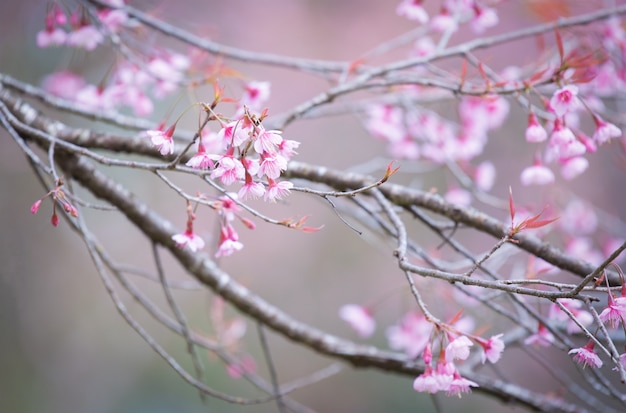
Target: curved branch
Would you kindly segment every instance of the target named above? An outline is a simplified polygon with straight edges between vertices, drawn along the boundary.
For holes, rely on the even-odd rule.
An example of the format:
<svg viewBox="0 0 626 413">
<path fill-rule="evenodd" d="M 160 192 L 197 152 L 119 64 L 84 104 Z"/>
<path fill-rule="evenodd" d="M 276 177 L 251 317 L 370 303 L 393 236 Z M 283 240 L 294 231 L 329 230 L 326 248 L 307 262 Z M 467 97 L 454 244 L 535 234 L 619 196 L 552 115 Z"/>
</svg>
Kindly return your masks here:
<svg viewBox="0 0 626 413">
<path fill-rule="evenodd" d="M 15 97 L 7 90 L 0 89 L 0 101 L 4 102 L 23 122 L 41 130 L 51 130 L 62 140 L 85 148 L 104 149 L 115 152 L 133 153 L 163 159 L 148 139 L 138 135 L 127 137 L 81 129 L 75 129 L 39 114 L 28 104 Z M 503 238 L 509 230 L 502 222 L 486 214 L 472 208 L 461 208 L 445 201 L 441 196 L 400 185 L 387 182 L 379 188 L 385 196 L 397 205 L 406 207 L 418 206 L 478 230 L 499 239 Z M 335 170 L 325 167 L 295 161 L 291 161 L 285 174 L 286 179 L 297 178 L 327 185 L 337 190 L 358 189 L 372 184 L 376 179 L 360 174 Z M 593 272 L 595 268 L 591 264 L 565 254 L 562 250 L 531 235 L 520 233 L 513 237 L 518 247 L 562 269 L 583 277 Z M 177 154 L 173 154 L 167 159 L 174 158 Z M 182 157 L 181 161 L 186 161 L 187 157 Z"/>
<path fill-rule="evenodd" d="M 357 367 L 373 367 L 381 370 L 394 372 L 411 376 L 415 376 L 423 372 L 423 368 L 414 361 L 401 354 L 381 350 L 375 347 L 356 344 L 352 342 L 326 333 L 292 318 L 248 289 L 237 282 L 205 255 L 192 253 L 188 250 L 178 248 L 172 237 L 175 233 L 172 225 L 138 200 L 133 194 L 95 168 L 86 160 L 70 154 L 57 152 L 58 156 L 57 161 L 67 174 L 98 197 L 114 205 L 145 234 L 153 241 L 162 245 L 195 277 L 244 313 L 257 320 L 290 340 L 304 345 L 322 354 L 343 360 Z M 536 410 L 548 412 L 574 412 L 580 410 L 575 406 L 537 394 L 508 383 L 481 375 L 467 374 L 467 378 L 476 382 L 481 386 L 475 391 L 484 392 L 507 402 L 514 402 Z"/>
</svg>

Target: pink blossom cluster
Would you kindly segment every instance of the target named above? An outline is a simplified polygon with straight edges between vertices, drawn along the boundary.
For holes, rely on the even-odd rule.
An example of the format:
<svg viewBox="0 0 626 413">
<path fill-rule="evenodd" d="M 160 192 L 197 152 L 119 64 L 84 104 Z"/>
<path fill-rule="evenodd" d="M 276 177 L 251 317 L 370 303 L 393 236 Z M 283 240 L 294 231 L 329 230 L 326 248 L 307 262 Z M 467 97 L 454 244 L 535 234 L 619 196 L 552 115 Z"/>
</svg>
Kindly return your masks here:
<svg viewBox="0 0 626 413">
<path fill-rule="evenodd" d="M 40 48 L 64 45 L 81 48 L 91 51 L 104 41 L 104 36 L 101 30 L 89 21 L 86 11 L 81 5 L 68 15 L 58 3 L 54 1 L 48 9 L 45 20 L 45 28 L 37 34 L 37 44 Z M 99 10 L 96 15 L 100 23 L 113 33 L 117 32 L 128 23 L 129 18 L 126 12 L 114 9 L 124 5 L 123 0 L 110 0 L 106 2 L 112 7 Z"/>
<path fill-rule="evenodd" d="M 389 154 L 395 159 L 425 160 L 441 165 L 451 162 L 458 162 L 473 180 L 478 190 L 486 192 L 492 188 L 495 181 L 496 171 L 492 162 L 484 161 L 474 166 L 470 162 L 482 154 L 488 141 L 489 132 L 500 127 L 508 115 L 509 103 L 504 98 L 494 95 L 488 95 L 479 97 L 469 96 L 462 98 L 459 105 L 460 124 L 455 124 L 433 112 L 419 108 L 410 110 L 389 104 L 379 104 L 370 106 L 365 126 L 371 134 L 387 143 Z M 471 203 L 471 195 L 466 189 L 451 186 L 445 195 L 448 201 L 465 207 Z"/>
<path fill-rule="evenodd" d="M 423 25 L 429 24 L 429 29 L 435 32 L 455 32 L 461 23 L 469 22 L 471 29 L 476 33 L 481 33 L 490 28 L 498 24 L 499 20 L 496 10 L 486 6 L 480 2 L 475 0 L 445 0 L 442 2 L 432 2 L 435 4 L 443 3 L 440 8 L 439 13 L 431 19 L 424 7 L 425 0 L 404 0 L 396 7 L 396 13 L 399 15 Z"/>
<path fill-rule="evenodd" d="M 256 370 L 256 361 L 250 354 L 241 350 L 242 340 L 246 333 L 247 327 L 245 319 L 240 317 L 227 318 L 225 314 L 225 303 L 223 298 L 217 296 L 211 301 L 210 312 L 211 322 L 216 335 L 216 340 L 223 349 L 229 352 L 232 357 L 227 363 L 226 370 L 228 375 L 233 379 L 237 379 L 249 373 L 254 373 Z"/>
<path fill-rule="evenodd" d="M 488 132 L 501 126 L 509 112 L 509 104 L 504 98 L 494 95 L 478 97 L 469 96 L 462 99 L 459 105 L 460 125 L 456 125 L 433 112 L 421 109 L 407 110 L 395 105 L 387 104 L 374 105 L 369 108 L 366 127 L 373 135 L 387 142 L 390 155 L 396 158 L 413 160 L 424 159 L 440 164 L 452 161 L 468 161 L 475 158 L 482 153 L 487 142 Z"/>
<path fill-rule="evenodd" d="M 607 58 L 592 59 L 597 50 L 589 45 L 589 37 L 574 38 L 566 45 L 571 51 L 562 53 L 560 65 L 536 68 L 535 73 L 512 65 L 501 72 L 499 87 L 527 89 L 528 95 L 536 94 L 539 102 L 529 110 L 525 139 L 531 145 L 538 144 L 533 164 L 521 170 L 520 180 L 523 185 L 548 185 L 556 182 L 555 168 L 563 179 L 571 181 L 589 168 L 589 155 L 597 151 L 599 147 L 623 137 L 619 127 L 607 119 L 611 117 L 602 99 L 626 92 L 626 32 L 620 17 L 615 16 L 598 24 L 589 32 L 591 36 L 599 33 Z M 468 162 L 482 154 L 487 141 L 488 132 L 501 126 L 509 115 L 509 102 L 498 94 L 480 67 L 488 91 L 495 90 L 492 94 L 462 97 L 458 106 L 459 124 L 419 107 L 390 104 L 374 104 L 369 109 L 365 125 L 369 132 L 388 144 L 388 152 L 393 158 L 413 160 L 428 160 L 438 164 L 456 162 L 471 172 L 473 168 Z M 496 11 L 473 0 L 458 0 L 444 1 L 440 14 L 433 18 L 429 17 L 423 0 L 405 0 L 398 5 L 397 13 L 412 20 L 454 31 L 458 22 L 471 21 L 474 26 L 485 28 L 485 22 L 497 22 Z M 414 52 L 418 56 L 425 57 L 437 52 L 429 32 L 415 42 Z M 459 188 L 450 188 L 450 201 L 466 207 L 470 201 L 470 194 Z M 536 80 L 545 78 L 552 74 L 552 89 L 531 87 Z M 427 93 L 426 89 L 411 88 L 412 93 Z M 584 132 L 590 123 L 596 128 L 592 131 Z"/>
<path fill-rule="evenodd" d="M 52 94 L 79 103 L 83 109 L 95 111 L 105 111 L 127 107 L 131 108 L 136 115 L 143 117 L 150 115 L 154 109 L 153 97 L 161 99 L 177 90 L 185 72 L 190 66 L 190 60 L 185 56 L 167 51 L 162 51 L 159 55 L 151 58 L 143 65 L 127 62 L 121 62 L 114 68 L 106 80 L 102 81 L 99 85 L 89 84 L 79 75 L 67 70 L 61 71 L 48 75 L 43 82 L 43 88 Z"/>
<path fill-rule="evenodd" d="M 622 132 L 617 126 L 602 119 L 600 115 L 595 112 L 590 112 L 596 128 L 591 138 L 583 133 L 578 126 L 580 122 L 580 111 L 584 108 L 590 108 L 590 104 L 584 105 L 577 86 L 573 84 L 568 84 L 554 92 L 546 107 L 547 112 L 553 114 L 552 127 L 550 133 L 540 123 L 534 113 L 529 114 L 528 124 L 525 135 L 527 141 L 533 143 L 548 142 L 542 161 L 540 157 L 536 157 L 534 164 L 522 171 L 520 179 L 523 185 L 544 185 L 553 183 L 555 179 L 554 172 L 543 163 L 557 163 L 560 167 L 561 176 L 567 180 L 571 180 L 583 173 L 589 167 L 589 160 L 584 156 L 597 151 L 597 147 L 621 136 Z M 591 102 L 602 103 L 591 94 L 587 97 Z"/>
<path fill-rule="evenodd" d="M 263 197 L 265 201 L 274 202 L 287 196 L 294 185 L 290 182 L 278 179 L 287 166 L 288 162 L 295 154 L 300 142 L 284 139 L 280 130 L 267 130 L 261 123 L 265 113 L 258 116 L 253 113 L 259 109 L 264 100 L 259 100 L 259 95 L 265 93 L 265 87 L 257 81 L 247 85 L 243 101 L 254 106 L 249 107 L 240 103 L 241 108 L 237 112 L 242 114 L 231 120 L 221 120 L 221 129 L 216 133 L 202 132 L 198 140 L 197 153 L 187 162 L 188 166 L 197 169 L 212 169 L 210 178 L 217 179 L 227 186 L 237 183 L 242 184 L 237 194 L 241 200 Z M 151 131 L 150 134 L 157 134 L 157 139 L 152 142 L 159 146 L 161 137 L 165 136 L 168 142 L 172 142 L 171 135 L 165 132 Z"/>
<path fill-rule="evenodd" d="M 408 312 L 402 319 L 399 324 L 388 327 L 386 334 L 390 348 L 404 352 L 409 358 L 414 359 L 421 355 L 425 365 L 425 371 L 414 380 L 413 386 L 416 391 L 434 393 L 443 391 L 450 395 L 458 395 L 468 392 L 479 385 L 463 377 L 455 365 L 456 360 L 465 361 L 470 355 L 470 349 L 475 343 L 483 349 L 481 355 L 483 364 L 487 361 L 494 363 L 498 362 L 505 347 L 501 333 L 487 339 L 467 333 L 473 328 L 473 321 L 467 317 L 459 319 L 452 326 L 444 325 L 435 325 L 424 316 L 416 312 Z M 376 324 L 371 310 L 362 306 L 354 304 L 346 304 L 339 309 L 339 316 L 343 320 L 363 338 L 369 337 L 375 332 Z M 433 367 L 433 348 L 439 348 L 438 360 Z"/>
<path fill-rule="evenodd" d="M 556 163 L 560 168 L 560 173 L 563 179 L 570 180 L 585 172 L 589 166 L 588 155 L 597 151 L 599 146 L 604 145 L 623 136 L 619 127 L 604 118 L 601 114 L 607 110 L 602 99 L 626 92 L 626 35 L 621 18 L 614 16 L 602 23 L 599 28 L 606 59 L 583 61 L 582 68 L 565 70 L 560 76 L 559 86 L 549 99 L 544 99 L 543 108 L 549 115 L 542 124 L 534 113 L 530 113 L 525 136 L 527 141 L 533 143 L 548 141 L 542 159 L 536 159 L 534 165 L 524 170 L 520 178 L 524 185 L 546 185 L 555 181 L 554 172 L 544 164 Z M 585 38 L 573 45 L 573 50 L 569 55 L 562 57 L 564 66 L 569 63 L 568 59 L 576 61 L 585 50 Z M 595 128 L 592 134 L 587 134 L 583 131 L 582 118 L 584 114 L 590 117 Z M 584 73 L 582 81 L 578 80 L 583 69 Z"/>
<path fill-rule="evenodd" d="M 471 392 L 471 387 L 478 387 L 478 384 L 462 376 L 454 362 L 466 360 L 470 354 L 470 349 L 476 342 L 482 349 L 482 363 L 488 361 L 492 363 L 498 362 L 504 349 L 505 345 L 501 338 L 502 334 L 495 335 L 487 339 L 475 336 L 451 333 L 443 333 L 439 344 L 440 350 L 436 364 L 433 367 L 433 355 L 432 350 L 434 343 L 428 342 L 421 354 L 425 365 L 425 371 L 414 380 L 413 385 L 414 390 L 420 392 L 437 393 L 442 391 L 449 395 L 459 396 L 463 393 Z"/>
<path fill-rule="evenodd" d="M 123 107 L 130 107 L 137 116 L 143 117 L 152 114 L 154 107 L 152 96 L 160 99 L 177 90 L 191 64 L 190 59 L 183 55 L 165 50 L 158 50 L 146 59 L 137 57 L 137 61 L 131 62 L 122 60 L 108 72 L 107 78 L 96 84 L 90 84 L 78 74 L 66 70 L 51 74 L 44 79 L 43 88 L 54 95 L 79 103 L 85 109 L 94 111 L 101 110 L 105 111 Z M 70 14 L 69 19 L 59 4 L 55 2 L 49 8 L 46 18 L 45 29 L 38 33 L 37 42 L 39 47 L 59 46 L 63 45 L 93 51 L 104 39 L 103 30 L 88 21 L 87 13 L 82 6 Z M 109 0 L 110 8 L 100 9 L 97 13 L 98 23 L 114 34 L 130 23 L 127 14 L 122 10 L 114 9 L 124 5 L 123 0 Z M 73 30 L 69 32 L 64 31 L 68 21 Z"/>
<path fill-rule="evenodd" d="M 591 313 L 583 308 L 583 302 L 572 299 L 557 299 L 558 303 L 551 304 L 548 316 L 548 322 L 554 328 L 565 327 L 568 334 L 581 333 L 581 327 L 588 328 L 593 324 L 594 319 Z M 599 314 L 599 319 L 611 329 L 626 326 L 626 285 L 623 284 L 619 298 L 609 290 L 607 304 Z M 595 343 L 592 338 L 582 347 L 571 349 L 568 353 L 573 355 L 574 360 L 584 367 L 589 366 L 599 368 L 604 364 L 595 350 Z M 525 339 L 524 343 L 528 345 L 550 346 L 554 342 L 555 338 L 549 328 L 543 323 L 539 323 L 537 331 Z M 620 361 L 626 368 L 626 352 L 620 356 Z M 558 304 L 563 305 L 564 310 Z"/>
</svg>

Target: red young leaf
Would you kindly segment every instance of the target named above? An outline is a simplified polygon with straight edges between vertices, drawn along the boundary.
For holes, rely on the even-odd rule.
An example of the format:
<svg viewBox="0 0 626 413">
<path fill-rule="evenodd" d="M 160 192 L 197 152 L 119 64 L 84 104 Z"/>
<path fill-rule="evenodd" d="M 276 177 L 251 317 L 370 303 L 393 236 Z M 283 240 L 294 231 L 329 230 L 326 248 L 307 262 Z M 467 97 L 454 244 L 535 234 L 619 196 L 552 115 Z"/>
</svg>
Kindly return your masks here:
<svg viewBox="0 0 626 413">
<path fill-rule="evenodd" d="M 400 168 L 401 167 L 397 167 L 394 169 L 392 169 L 393 165 L 395 161 L 392 161 L 392 162 L 388 164 L 384 177 L 379 181 L 382 183 L 386 182 L 389 178 L 390 177 L 397 172 Z"/>
<path fill-rule="evenodd" d="M 356 70 L 366 62 L 366 58 L 362 57 L 350 62 L 348 69 L 348 74 L 352 74 L 356 72 Z"/>
<path fill-rule="evenodd" d="M 555 30 L 555 32 L 557 44 L 558 49 L 561 63 L 562 65 L 564 61 L 564 51 L 562 39 L 560 33 L 557 28 L 557 30 Z"/>
<path fill-rule="evenodd" d="M 462 309 L 458 311 L 454 316 L 454 317 L 447 323 L 452 325 L 456 323 L 460 318 L 462 315 L 463 311 Z"/>
<path fill-rule="evenodd" d="M 555 217 L 550 219 L 542 220 L 531 219 L 524 221 L 525 225 L 525 228 L 529 228 L 530 229 L 535 228 L 539 228 L 547 225 L 559 219 L 559 217 Z"/>
<path fill-rule="evenodd" d="M 510 213 L 512 224 L 513 226 L 513 222 L 515 217 L 515 207 L 512 195 L 512 189 L 513 188 L 509 187 L 509 203 Z"/>
<path fill-rule="evenodd" d="M 531 84 L 536 82 L 540 80 L 544 75 L 547 72 L 548 68 L 544 68 L 543 70 L 536 72 L 529 78 L 528 82 Z"/>
</svg>

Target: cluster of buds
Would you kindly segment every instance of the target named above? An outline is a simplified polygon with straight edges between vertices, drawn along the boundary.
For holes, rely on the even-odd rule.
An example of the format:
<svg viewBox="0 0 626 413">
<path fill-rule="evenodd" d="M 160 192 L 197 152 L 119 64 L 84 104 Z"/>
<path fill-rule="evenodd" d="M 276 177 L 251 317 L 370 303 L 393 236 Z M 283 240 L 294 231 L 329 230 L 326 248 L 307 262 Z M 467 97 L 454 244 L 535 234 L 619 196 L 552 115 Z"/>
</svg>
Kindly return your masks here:
<svg viewBox="0 0 626 413">
<path fill-rule="evenodd" d="M 237 184 L 241 185 L 237 193 L 230 193 L 213 202 L 212 206 L 220 215 L 220 236 L 217 257 L 229 255 L 244 248 L 232 223 L 236 216 L 250 229 L 254 229 L 254 223 L 238 215 L 240 209 L 237 200 L 262 198 L 266 201 L 275 202 L 287 196 L 293 186 L 290 181 L 278 180 L 300 143 L 296 141 L 283 139 L 281 130 L 266 130 L 261 121 L 267 116 L 267 110 L 258 111 L 269 95 L 269 85 L 263 82 L 251 82 L 246 87 L 234 119 L 224 119 L 214 114 L 213 110 L 221 100 L 221 91 L 216 85 L 214 102 L 201 105 L 213 119 L 219 122 L 221 129 L 216 133 L 209 132 L 206 126 L 197 134 L 197 152 L 185 164 L 194 169 L 210 171 L 210 177 L 219 181 L 226 186 Z M 174 135 L 176 123 L 166 129 L 163 123 L 158 129 L 145 132 L 162 155 L 174 154 Z"/>
<path fill-rule="evenodd" d="M 32 214 L 36 214 L 45 198 L 50 197 L 52 198 L 53 206 L 53 212 L 51 218 L 51 223 L 56 228 L 59 224 L 59 217 L 57 213 L 57 205 L 60 204 L 66 213 L 73 217 L 78 217 L 78 211 L 68 200 L 62 188 L 63 182 L 60 178 L 55 187 L 44 196 L 36 201 L 31 207 L 30 210 Z"/>
</svg>

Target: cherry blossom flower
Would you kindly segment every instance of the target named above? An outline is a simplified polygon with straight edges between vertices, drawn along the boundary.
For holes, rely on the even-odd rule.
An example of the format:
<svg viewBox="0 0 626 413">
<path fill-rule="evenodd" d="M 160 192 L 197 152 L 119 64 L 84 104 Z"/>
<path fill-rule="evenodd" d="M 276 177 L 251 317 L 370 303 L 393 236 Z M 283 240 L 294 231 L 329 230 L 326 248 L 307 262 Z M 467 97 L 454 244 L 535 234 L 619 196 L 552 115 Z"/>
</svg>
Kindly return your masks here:
<svg viewBox="0 0 626 413">
<path fill-rule="evenodd" d="M 65 25 L 67 21 L 66 15 L 58 4 L 54 4 L 53 8 L 48 11 L 45 20 L 45 29 L 37 33 L 36 41 L 38 46 L 42 48 L 50 46 L 57 46 L 65 44 L 67 37 L 67 33 L 56 25 Z"/>
<path fill-rule="evenodd" d="M 424 349 L 430 341 L 430 336 L 433 328 L 432 324 L 425 319 L 425 317 L 414 312 L 410 312 L 405 315 L 399 325 L 389 327 L 386 332 L 386 336 L 391 349 L 404 351 L 409 358 L 415 358 L 424 351 Z"/>
<path fill-rule="evenodd" d="M 185 232 L 178 234 L 173 235 L 172 238 L 180 248 L 188 247 L 192 251 L 194 252 L 203 248 L 204 248 L 205 244 L 202 238 L 197 235 L 191 230 L 188 228 Z"/>
<path fill-rule="evenodd" d="M 267 131 L 260 125 L 259 131 L 254 140 L 254 148 L 257 153 L 261 154 L 265 152 L 268 153 L 272 153 L 276 152 L 277 148 L 281 143 L 283 139 L 281 135 L 282 132 L 278 130 L 271 130 Z"/>
<path fill-rule="evenodd" d="M 53 28 L 48 28 L 37 33 L 36 42 L 38 47 L 43 48 L 51 46 L 59 46 L 65 44 L 67 39 L 67 33 L 60 28 L 56 27 L 51 27 Z"/>
<path fill-rule="evenodd" d="M 422 5 L 423 0 L 404 0 L 396 7 L 396 13 L 400 16 L 406 17 L 407 19 L 416 21 L 421 24 L 428 23 L 429 17 Z"/>
<path fill-rule="evenodd" d="M 350 327 L 358 333 L 360 337 L 365 338 L 370 337 L 375 330 L 376 326 L 375 320 L 374 320 L 370 311 L 364 307 L 352 304 L 343 305 L 339 310 L 339 317 L 350 325 Z"/>
<path fill-rule="evenodd" d="M 443 387 L 450 387 L 442 384 L 442 380 L 439 376 L 434 374 L 434 370 L 427 365 L 426 371 L 415 379 L 413 383 L 413 387 L 415 391 L 421 392 L 436 393 L 443 389 Z M 450 377 L 450 384 L 454 378 Z"/>
<path fill-rule="evenodd" d="M 453 375 L 453 379 L 448 388 L 446 392 L 447 396 L 455 396 L 453 395 L 461 396 L 461 393 L 467 393 L 471 392 L 471 387 L 478 387 L 478 384 L 472 381 L 462 377 L 457 370 Z"/>
<path fill-rule="evenodd" d="M 241 119 L 237 121 L 233 121 L 223 126 L 223 128 L 219 131 L 217 135 L 222 141 L 225 146 L 230 145 L 237 147 L 241 146 L 242 144 L 250 138 L 251 129 L 245 125 Z"/>
<path fill-rule="evenodd" d="M 532 185 L 547 185 L 553 183 L 555 179 L 553 172 L 547 167 L 541 164 L 535 164 L 535 165 L 525 168 L 522 172 L 520 176 L 520 181 L 523 185 L 527 186 Z"/>
<path fill-rule="evenodd" d="M 98 11 L 98 17 L 103 24 L 108 27 L 111 32 L 115 33 L 119 32 L 122 27 L 128 22 L 129 18 L 127 13 L 122 10 L 104 9 Z"/>
<path fill-rule="evenodd" d="M 129 87 L 124 89 L 121 99 L 123 103 L 131 107 L 136 115 L 141 117 L 145 117 L 153 113 L 154 107 L 152 100 L 148 96 L 147 94 L 137 87 Z"/>
<path fill-rule="evenodd" d="M 598 217 L 593 207 L 588 203 L 579 199 L 572 199 L 567 205 L 561 214 L 561 218 L 558 222 L 559 227 L 568 234 L 573 235 L 585 235 L 593 233 L 597 229 L 598 223 Z"/>
<path fill-rule="evenodd" d="M 286 197 L 290 193 L 290 189 L 293 187 L 293 183 L 286 181 L 275 181 L 268 177 L 268 186 L 265 193 L 264 197 L 264 201 L 275 202 Z"/>
<path fill-rule="evenodd" d="M 216 259 L 222 256 L 229 256 L 243 248 L 243 244 L 238 241 L 238 235 L 234 228 L 229 224 L 222 226 L 219 243 L 218 249 L 215 255 Z"/>
<path fill-rule="evenodd" d="M 191 167 L 195 169 L 206 169 L 213 168 L 214 166 L 213 160 L 217 160 L 221 157 L 219 155 L 211 154 L 207 153 L 205 146 L 204 141 L 206 135 L 201 134 L 198 140 L 198 149 L 196 155 L 189 159 L 186 165 Z"/>
<path fill-rule="evenodd" d="M 580 301 L 572 299 L 557 299 L 558 302 L 571 312 L 580 324 L 586 327 L 593 323 L 593 316 L 588 311 L 580 309 L 583 305 Z M 572 334 L 580 332 L 580 327 L 555 303 L 550 306 L 549 315 L 549 319 L 556 321 L 567 322 L 567 326 L 566 330 L 568 334 Z"/>
<path fill-rule="evenodd" d="M 245 170 L 242 163 L 231 155 L 225 155 L 219 159 L 219 165 L 212 171 L 211 176 L 212 179 L 219 178 L 224 185 L 229 185 L 237 181 L 243 180 L 245 177 Z"/>
<path fill-rule="evenodd" d="M 547 133 L 543 126 L 539 123 L 535 114 L 531 112 L 528 118 L 528 125 L 525 134 L 526 141 L 531 142 L 544 142 L 547 138 Z"/>
<path fill-rule="evenodd" d="M 430 23 L 430 28 L 435 32 L 441 33 L 450 32 L 454 32 L 458 30 L 458 22 L 456 18 L 450 14 L 450 12 L 444 7 L 439 14 L 433 17 Z"/>
<path fill-rule="evenodd" d="M 577 140 L 575 135 L 569 128 L 565 127 L 559 119 L 555 119 L 554 128 L 550 136 L 549 146 L 549 150 L 545 157 L 550 160 L 559 159 L 566 159 L 582 155 L 586 152 L 586 146 Z"/>
<path fill-rule="evenodd" d="M 618 91 L 623 92 L 626 86 L 624 80 L 620 76 L 613 62 L 609 61 L 607 63 L 600 65 L 595 68 L 595 76 L 591 82 L 588 85 L 589 90 L 593 92 L 596 96 L 603 97 L 608 97 L 615 94 Z"/>
<path fill-rule="evenodd" d="M 103 41 L 104 37 L 102 33 L 95 27 L 91 25 L 85 25 L 78 28 L 68 34 L 67 39 L 67 45 L 83 48 L 89 51 L 93 50 Z"/>
<path fill-rule="evenodd" d="M 591 339 L 584 347 L 576 348 L 569 351 L 568 354 L 573 354 L 574 361 L 576 361 L 584 367 L 589 366 L 600 368 L 603 364 L 602 360 L 599 357 L 594 350 L 595 343 Z"/>
<path fill-rule="evenodd" d="M 111 110 L 115 105 L 115 96 L 112 89 L 108 89 L 103 87 L 88 84 L 78 91 L 74 99 L 89 110 Z"/>
<path fill-rule="evenodd" d="M 368 118 L 365 124 L 365 126 L 370 133 L 376 137 L 389 142 L 401 141 L 406 135 L 406 128 L 404 124 L 404 117 L 401 109 L 392 105 L 371 105 L 368 110 Z"/>
<path fill-rule="evenodd" d="M 607 122 L 603 120 L 598 116 L 593 116 L 596 124 L 596 130 L 593 135 L 593 139 L 597 144 L 601 145 L 609 141 L 622 135 L 621 130 L 615 125 L 611 123 Z"/>
<path fill-rule="evenodd" d="M 85 87 L 85 82 L 82 77 L 69 71 L 60 71 L 51 74 L 45 77 L 42 83 L 42 88 L 52 94 L 59 97 L 70 100 L 74 100 L 78 92 Z"/>
<path fill-rule="evenodd" d="M 164 57 L 154 57 L 147 65 L 147 69 L 148 73 L 152 75 L 157 81 L 166 82 L 174 84 L 182 80 L 183 74 Z"/>
<path fill-rule="evenodd" d="M 577 139 L 574 134 L 570 129 L 566 127 L 560 119 L 555 119 L 554 126 L 550 136 L 550 141 L 551 145 L 560 146 L 569 144 Z"/>
<path fill-rule="evenodd" d="M 495 179 L 496 175 L 496 171 L 495 167 L 493 163 L 489 161 L 484 161 L 475 168 L 474 175 L 474 180 L 477 188 L 485 192 L 487 192 L 492 189 Z"/>
<path fill-rule="evenodd" d="M 284 157 L 277 153 L 263 152 L 261 156 L 261 160 L 259 168 L 257 174 L 260 178 L 265 175 L 266 177 L 271 179 L 275 179 L 279 177 L 282 171 L 286 170 L 287 166 L 287 161 Z"/>
<path fill-rule="evenodd" d="M 507 100 L 497 95 L 491 94 L 483 96 L 465 96 L 459 104 L 459 113 L 464 127 L 473 133 L 480 135 L 484 134 L 489 130 L 497 129 L 503 124 L 508 115 L 510 106 Z"/>
<path fill-rule="evenodd" d="M 192 210 L 191 206 L 188 202 L 187 207 L 187 212 L 188 216 L 187 219 L 186 230 L 182 233 L 173 235 L 172 238 L 179 248 L 187 247 L 193 252 L 204 248 L 205 244 L 201 237 L 195 234 L 193 228 L 193 220 L 195 219 L 195 215 Z"/>
<path fill-rule="evenodd" d="M 217 202 L 214 205 L 214 207 L 224 219 L 227 222 L 232 222 L 241 210 L 241 208 L 236 201 L 238 198 L 237 194 L 231 193 L 226 194 L 226 195 L 219 197 Z"/>
<path fill-rule="evenodd" d="M 176 124 L 175 122 L 172 126 L 165 131 L 157 129 L 158 130 L 149 130 L 145 133 L 150 137 L 152 143 L 159 149 L 160 153 L 164 156 L 169 154 L 173 154 L 174 148 L 173 134 L 175 130 Z"/>
<path fill-rule="evenodd" d="M 533 334 L 529 336 L 524 340 L 524 344 L 529 345 L 539 345 L 545 347 L 550 346 L 554 341 L 555 337 L 547 328 L 543 323 L 539 323 L 537 331 Z"/>
<path fill-rule="evenodd" d="M 387 149 L 389 154 L 392 158 L 414 160 L 419 159 L 420 153 L 420 149 L 417 143 L 407 135 L 402 140 L 398 141 L 391 142 Z"/>
<path fill-rule="evenodd" d="M 447 202 L 454 204 L 461 207 L 466 207 L 470 205 L 472 200 L 471 193 L 465 189 L 459 188 L 452 188 L 445 193 L 444 198 Z"/>
<path fill-rule="evenodd" d="M 413 48 L 413 53 L 415 57 L 425 57 L 429 56 L 434 53 L 436 49 L 436 45 L 431 37 L 425 36 L 415 41 Z"/>
<path fill-rule="evenodd" d="M 478 344 L 480 344 L 483 349 L 482 357 L 482 361 L 483 365 L 488 359 L 492 363 L 496 363 L 500 358 L 503 351 L 505 347 L 505 345 L 501 338 L 504 334 L 499 334 L 491 337 L 487 340 L 480 338 L 477 339 Z"/>
<path fill-rule="evenodd" d="M 465 335 L 462 335 L 449 342 L 445 349 L 446 360 L 451 362 L 456 359 L 462 360 L 466 360 L 469 356 L 470 352 L 470 347 L 473 346 L 473 342 Z"/>
<path fill-rule="evenodd" d="M 580 102 L 577 96 L 578 92 L 578 87 L 574 85 L 568 85 L 556 91 L 555 91 L 549 103 L 551 109 L 558 117 L 562 117 L 567 113 L 577 110 L 580 105 Z"/>
<path fill-rule="evenodd" d="M 587 169 L 589 165 L 589 161 L 585 158 L 581 156 L 577 156 L 568 159 L 562 162 L 561 169 L 561 176 L 567 180 L 571 180 L 580 175 Z"/>
<path fill-rule="evenodd" d="M 497 25 L 499 21 L 498 16 L 494 8 L 481 8 L 475 2 L 474 9 L 475 15 L 470 24 L 473 31 L 478 34 L 483 33 L 487 29 Z"/>
<path fill-rule="evenodd" d="M 255 199 L 260 197 L 264 195 L 266 191 L 265 187 L 262 183 L 258 182 L 254 182 L 251 175 L 246 172 L 245 181 L 244 185 L 240 189 L 238 193 L 238 197 L 242 199 Z"/>
<path fill-rule="evenodd" d="M 456 368 L 453 363 L 446 362 L 443 358 L 440 358 L 435 369 L 430 366 L 431 354 L 428 346 L 424 351 L 424 362 L 426 366 L 424 373 L 415 379 L 413 385 L 414 390 L 421 392 L 436 393 L 440 391 L 448 391 L 455 378 Z"/>
<path fill-rule="evenodd" d="M 236 113 L 236 116 L 245 114 L 244 108 L 246 108 L 253 113 L 255 113 L 261 110 L 264 104 L 270 98 L 270 90 L 271 84 L 268 82 L 252 81 L 247 83 L 245 87 L 243 96 L 238 103 L 238 109 Z"/>
<path fill-rule="evenodd" d="M 626 319 L 626 306 L 618 301 L 614 298 L 612 293 L 609 290 L 608 297 L 608 303 L 607 307 L 603 309 L 599 316 L 600 320 L 607 324 L 612 328 L 616 328 L 620 323 L 624 323 Z"/>
<path fill-rule="evenodd" d="M 278 146 L 278 153 L 286 159 L 290 159 L 298 153 L 294 150 L 299 148 L 300 142 L 293 140 L 287 140 L 283 139 Z"/>
</svg>

